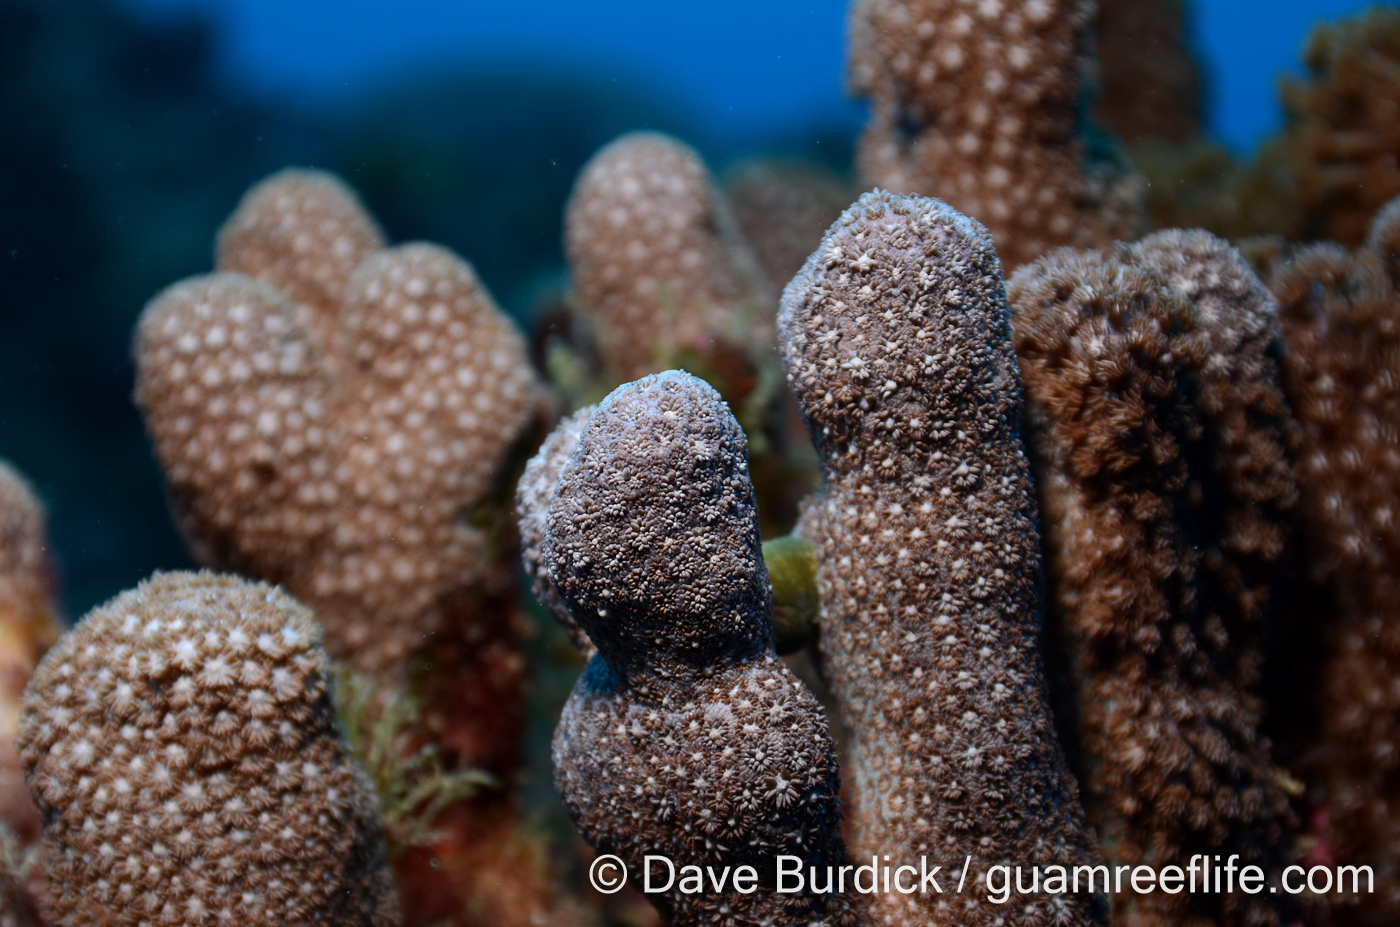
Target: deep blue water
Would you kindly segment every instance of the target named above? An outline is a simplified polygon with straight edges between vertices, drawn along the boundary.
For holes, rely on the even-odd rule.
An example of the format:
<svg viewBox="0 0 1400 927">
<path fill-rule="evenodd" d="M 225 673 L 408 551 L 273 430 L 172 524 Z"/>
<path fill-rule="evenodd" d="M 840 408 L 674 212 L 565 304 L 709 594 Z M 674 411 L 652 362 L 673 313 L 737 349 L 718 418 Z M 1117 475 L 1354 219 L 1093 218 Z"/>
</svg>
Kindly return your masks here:
<svg viewBox="0 0 1400 927">
<path fill-rule="evenodd" d="M 433 0 L 121 0 L 157 18 L 199 10 L 218 23 L 218 54 L 225 80 L 256 93 L 317 103 L 350 103 L 369 88 L 408 70 L 527 62 L 543 71 L 588 72 L 693 110 L 695 118 L 717 133 L 749 138 L 817 122 L 858 124 L 859 110 L 842 96 L 841 77 L 846 0 L 712 0 L 702 3 L 657 3 L 652 0 L 518 0 L 508 3 Z M 1365 8 L 1363 0 L 1191 0 L 1196 41 L 1211 75 L 1210 124 L 1217 134 L 1239 150 L 1249 148 L 1278 123 L 1275 83 L 1279 74 L 1297 66 L 1299 49 L 1312 22 Z"/>
</svg>

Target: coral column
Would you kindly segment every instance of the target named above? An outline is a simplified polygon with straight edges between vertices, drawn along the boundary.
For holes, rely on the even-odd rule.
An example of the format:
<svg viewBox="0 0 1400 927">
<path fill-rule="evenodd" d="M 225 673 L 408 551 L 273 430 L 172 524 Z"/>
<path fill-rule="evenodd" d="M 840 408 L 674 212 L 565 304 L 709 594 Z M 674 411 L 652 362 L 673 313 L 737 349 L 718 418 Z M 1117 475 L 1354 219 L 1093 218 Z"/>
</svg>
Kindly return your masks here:
<svg viewBox="0 0 1400 927">
<path fill-rule="evenodd" d="M 862 181 L 869 186 L 940 197 L 987 225 L 1007 266 L 1013 268 L 1058 245 L 1097 246 L 1134 235 L 1138 222 L 1138 185 L 1112 157 L 1096 156 L 1082 130 L 1095 4 L 1090 0 L 860 0 L 852 7 L 850 33 L 850 80 L 853 90 L 872 101 L 871 118 L 859 144 L 858 163 Z"/>
<path fill-rule="evenodd" d="M 817 547 L 824 668 L 851 736 L 853 857 L 889 856 L 889 865 L 945 865 L 949 895 L 883 893 L 873 896 L 873 919 L 886 924 L 992 925 L 1006 916 L 979 885 L 990 865 L 1074 865 L 1097 859 L 1053 727 L 1039 659 L 1040 563 L 1034 495 L 1020 433 L 1022 402 L 999 261 L 987 230 L 939 201 L 877 192 L 865 195 L 837 221 L 785 294 L 778 326 L 788 377 L 822 457 L 824 486 L 806 507 L 798 531 Z M 1040 925 L 1097 923 L 1093 900 L 1085 893 L 1023 895 L 1014 905 L 1020 923 Z M 964 893 L 952 894 L 965 860 L 971 861 Z"/>
</svg>

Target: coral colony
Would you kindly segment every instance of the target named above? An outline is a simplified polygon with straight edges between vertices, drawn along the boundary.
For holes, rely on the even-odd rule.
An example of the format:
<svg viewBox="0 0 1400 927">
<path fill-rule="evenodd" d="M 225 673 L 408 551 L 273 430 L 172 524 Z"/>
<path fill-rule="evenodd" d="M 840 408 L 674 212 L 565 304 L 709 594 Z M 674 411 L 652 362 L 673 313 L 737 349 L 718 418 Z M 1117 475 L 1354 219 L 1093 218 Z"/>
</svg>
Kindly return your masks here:
<svg viewBox="0 0 1400 927">
<path fill-rule="evenodd" d="M 1319 31 L 1306 54 L 1311 78 L 1286 90 L 1291 121 L 1255 162 L 1201 175 L 1197 77 L 1183 48 L 1177 0 L 1104 2 L 1102 83 L 1122 77 L 1095 112 L 1130 144 L 1121 148 L 1081 110 L 1093 98 L 1096 9 L 1088 0 L 856 0 L 851 13 L 850 84 L 873 104 L 854 185 L 801 164 L 754 160 L 717 182 L 692 148 L 655 132 L 622 136 L 585 166 L 566 210 L 572 322 L 548 342 L 544 372 L 466 261 L 433 243 L 390 245 L 351 189 L 324 172 L 288 169 L 254 186 L 219 232 L 214 273 L 174 283 L 145 308 L 134 338 L 139 406 L 190 553 L 213 573 L 158 573 L 57 636 L 42 506 L 24 478 L 0 463 L 0 920 L 5 925 L 686 925 L 1259 927 L 1400 922 L 1400 206 L 1396 157 L 1400 14 L 1380 9 Z M 517 797 L 526 702 L 525 605 L 561 623 L 583 669 L 553 729 L 554 782 L 583 842 L 550 846 Z M 654 909 L 604 900 L 626 875 Z M 1143 99 L 1173 96 L 1154 140 Z M 1123 53 L 1147 35 L 1160 58 Z"/>
<path fill-rule="evenodd" d="M 32 794 L 43 816 L 48 880 L 43 913 L 59 924 L 224 923 L 347 924 L 384 927 L 398 922 L 397 904 L 375 801 L 341 737 L 329 690 L 330 663 L 312 612 L 278 589 L 228 575 L 167 573 L 158 575 L 94 611 L 45 656 L 26 691 L 17 743 Z"/>
<path fill-rule="evenodd" d="M 1074 670 L 1066 720 L 1093 776 L 1085 781 L 1085 803 L 1108 861 L 1161 865 L 1205 851 L 1231 855 L 1275 872 L 1287 806 L 1257 732 L 1261 707 L 1254 696 L 1269 566 L 1281 552 L 1284 519 L 1296 493 L 1283 448 L 1285 405 L 1270 347 L 1278 341 L 1277 304 L 1229 244 L 1202 232 L 1168 231 L 1108 252 L 1055 251 L 1018 270 L 1009 283 L 1014 336 L 1031 408 L 1030 420 L 1050 568 L 1051 610 L 1065 660 Z M 1194 916 L 1239 923 L 1271 922 L 1273 898 L 1157 892 L 1125 897 L 1123 917 L 1139 924 L 1173 924 Z"/>
<path fill-rule="evenodd" d="M 714 389 L 686 373 L 665 372 L 619 387 L 592 413 L 554 487 L 546 521 L 543 564 L 560 599 L 598 648 L 564 709 L 555 738 L 556 783 L 583 835 L 602 852 L 619 854 L 631 869 L 640 870 L 649 853 L 697 867 L 732 870 L 733 885 L 693 894 L 681 886 L 653 897 L 668 924 L 704 924 L 727 920 L 771 924 L 854 923 L 851 896 L 810 890 L 778 894 L 771 871 L 775 855 L 795 856 L 802 871 L 846 862 L 840 831 L 839 776 L 825 713 L 815 697 L 774 654 L 771 596 L 761 548 L 744 434 Z M 753 880 L 745 889 L 739 880 L 746 867 Z"/>
<path fill-rule="evenodd" d="M 1076 788 L 1055 737 L 1037 644 L 1040 583 L 1034 492 L 1020 432 L 1022 405 L 999 261 L 987 230 L 939 201 L 879 192 L 865 195 L 839 219 L 784 294 L 779 334 L 788 378 L 822 457 L 823 486 L 808 503 L 797 530 L 815 545 L 821 609 L 821 656 L 839 713 L 851 731 L 849 750 L 853 856 L 889 855 L 891 863 L 910 864 L 929 854 L 977 866 L 1037 856 L 1042 863 L 1069 865 L 1094 859 Z M 999 914 L 971 893 L 949 901 L 933 894 L 873 895 L 870 916 L 881 923 L 918 924 L 930 919 L 986 924 Z M 1029 898 L 1023 915 L 1034 922 L 1092 924 L 1092 900 L 1086 896 Z"/>
</svg>

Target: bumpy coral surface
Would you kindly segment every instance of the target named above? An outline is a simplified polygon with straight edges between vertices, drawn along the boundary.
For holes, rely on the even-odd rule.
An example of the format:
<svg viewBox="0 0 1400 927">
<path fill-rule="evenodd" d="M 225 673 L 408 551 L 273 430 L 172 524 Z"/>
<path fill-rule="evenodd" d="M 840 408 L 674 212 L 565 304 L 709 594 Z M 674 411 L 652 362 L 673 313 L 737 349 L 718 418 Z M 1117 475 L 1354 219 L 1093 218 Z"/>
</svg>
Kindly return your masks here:
<svg viewBox="0 0 1400 927">
<path fill-rule="evenodd" d="M 679 884 L 652 899 L 672 925 L 848 923 L 851 896 L 774 892 L 775 856 L 795 855 L 821 873 L 845 861 L 839 833 L 839 781 L 826 720 L 817 700 L 773 654 L 771 607 L 743 433 L 715 391 L 690 375 L 670 372 L 620 387 L 594 411 L 559 482 L 549 514 L 543 557 L 563 599 L 598 648 L 564 710 L 555 739 L 556 782 L 582 833 L 601 852 L 619 854 L 637 880 L 645 853 L 665 855 L 680 866 L 752 867 L 756 878 L 747 895 L 732 884 L 687 895 Z"/>
<path fill-rule="evenodd" d="M 47 549 L 45 514 L 34 490 L 20 474 L 0 459 L 0 615 L 4 615 L 7 632 L 12 621 L 19 627 L 26 627 L 36 622 L 48 622 Z"/>
<path fill-rule="evenodd" d="M 528 463 L 517 486 L 516 504 L 519 520 L 522 565 L 531 582 L 531 592 L 553 614 L 585 656 L 591 656 L 595 648 L 557 592 L 544 564 L 543 553 L 548 513 L 559 477 L 574 451 L 585 426 L 596 406 L 587 406 L 567 417 L 557 425 Z"/>
<path fill-rule="evenodd" d="M 46 914 L 58 925 L 177 925 L 200 923 L 329 924 L 391 926 L 398 916 L 373 799 L 340 738 L 327 684 L 328 662 L 312 613 L 276 588 L 209 574 L 170 573 L 155 577 L 94 611 L 49 652 L 26 692 L 19 742 L 27 782 L 44 815 L 48 885 Z"/>
<path fill-rule="evenodd" d="M 1076 125 L 1094 11 L 1093 0 L 985 0 L 976 4 L 957 0 L 857 0 L 851 11 L 850 81 L 855 91 L 871 100 L 873 114 L 859 145 L 858 166 L 865 186 L 942 197 L 959 210 L 985 223 L 994 236 L 1003 261 L 1013 268 L 1058 245 L 1095 246 L 1134 236 L 1139 220 L 1137 184 L 1107 162 L 1091 164 Z"/>
<path fill-rule="evenodd" d="M 39 817 L 23 786 L 18 756 L 13 749 L 22 693 L 43 653 L 57 639 L 57 629 L 49 595 L 46 520 L 42 506 L 26 479 L 0 459 L 0 822 L 27 844 L 38 838 Z"/>
<path fill-rule="evenodd" d="M 386 246 L 382 234 L 353 191 L 332 174 L 289 167 L 251 187 L 219 233 L 216 252 L 218 270 L 239 272 L 268 281 L 294 302 L 310 308 L 319 335 L 325 340 L 333 339 L 341 304 L 352 276 L 366 256 Z"/>
<path fill-rule="evenodd" d="M 1279 298 L 1287 348 L 1283 364 L 1288 393 L 1304 434 L 1298 462 L 1302 493 L 1302 534 L 1313 569 L 1332 589 L 1332 613 L 1319 638 L 1330 650 L 1323 668 L 1321 778 L 1326 784 L 1330 827 L 1326 837 L 1342 861 L 1373 866 L 1378 894 L 1342 902 L 1360 905 L 1378 924 L 1400 917 L 1400 671 L 1400 522 L 1395 515 L 1400 489 L 1400 247 L 1400 203 L 1396 201 L 1379 214 L 1366 245 L 1354 254 L 1332 243 L 1303 247 L 1281 255 L 1268 282 Z"/>
<path fill-rule="evenodd" d="M 1053 726 L 1039 658 L 1039 554 L 1034 493 L 1020 435 L 1022 402 L 999 261 L 987 230 L 936 199 L 867 193 L 843 215 L 784 294 L 778 328 L 788 376 L 822 456 L 824 485 L 805 510 L 797 532 L 813 541 L 818 562 L 823 666 L 851 737 L 853 857 L 889 854 L 891 864 L 918 864 L 921 855 L 956 872 L 971 858 L 970 887 L 993 865 L 1089 864 L 1096 856 Z M 995 924 L 1008 916 L 978 889 L 957 896 L 881 894 L 872 899 L 875 920 L 895 924 Z M 1017 923 L 1043 925 L 1096 922 L 1089 894 L 1027 895 L 1014 903 Z"/>
<path fill-rule="evenodd" d="M 314 311 L 290 301 L 268 282 L 230 271 L 180 282 L 156 297 L 143 313 L 136 338 L 137 402 L 142 409 L 186 532 L 201 559 L 277 581 L 318 609 L 332 653 L 380 674 L 395 669 L 421 637 L 443 626 L 443 600 L 481 575 L 485 534 L 471 524 L 472 507 L 482 500 L 534 407 L 535 391 L 523 341 L 463 260 L 438 246 L 411 243 L 366 257 L 347 286 L 331 340 L 319 336 Z"/>
<path fill-rule="evenodd" d="M 566 208 L 566 248 L 576 294 L 594 324 L 603 358 L 621 376 L 630 378 L 655 371 L 680 352 L 711 353 L 717 340 L 743 345 L 771 342 L 773 292 L 754 256 L 740 236 L 727 205 L 697 152 L 679 141 L 657 133 L 638 132 L 621 137 L 598 151 L 581 172 Z"/>
<path fill-rule="evenodd" d="M 1328 238 L 1350 246 L 1362 243 L 1374 213 L 1400 191 L 1400 62 L 1400 10 L 1379 6 L 1362 14 L 1314 30 L 1303 55 L 1309 73 L 1308 80 L 1284 82 L 1282 97 L 1288 122 L 1280 140 L 1295 176 L 1297 198 L 1307 217 L 1304 233 L 1307 238 Z"/>
<path fill-rule="evenodd" d="M 1257 682 L 1257 653 L 1274 564 L 1284 551 L 1286 528 L 1298 495 L 1287 448 L 1297 428 L 1283 392 L 1278 357 L 1282 338 L 1277 302 L 1230 244 L 1203 231 L 1168 230 L 1146 237 L 1131 248 L 1132 254 L 1163 273 L 1169 285 L 1189 301 L 1208 355 L 1197 381 L 1196 403 L 1210 449 L 1209 480 L 1203 480 L 1204 508 L 1214 512 L 1209 535 L 1197 541 L 1207 547 L 1203 562 L 1213 596 L 1223 600 L 1225 626 L 1240 648 L 1242 662 L 1231 674 L 1245 688 Z"/>
<path fill-rule="evenodd" d="M 1089 811 L 1114 864 L 1180 865 L 1194 854 L 1241 854 L 1240 864 L 1278 870 L 1286 807 L 1257 731 L 1261 707 L 1250 690 L 1258 675 L 1258 643 L 1272 562 L 1282 549 L 1284 518 L 1295 494 L 1283 447 L 1288 417 L 1272 355 L 1278 331 L 1273 299 L 1227 244 L 1204 233 L 1169 232 L 1111 253 L 1056 251 L 1017 272 L 1009 286 L 1016 340 L 1028 393 L 1050 566 L 1053 625 L 1064 650 Z M 1277 923 L 1268 895 L 1163 893 L 1116 895 L 1114 923 L 1141 925 Z"/>
</svg>

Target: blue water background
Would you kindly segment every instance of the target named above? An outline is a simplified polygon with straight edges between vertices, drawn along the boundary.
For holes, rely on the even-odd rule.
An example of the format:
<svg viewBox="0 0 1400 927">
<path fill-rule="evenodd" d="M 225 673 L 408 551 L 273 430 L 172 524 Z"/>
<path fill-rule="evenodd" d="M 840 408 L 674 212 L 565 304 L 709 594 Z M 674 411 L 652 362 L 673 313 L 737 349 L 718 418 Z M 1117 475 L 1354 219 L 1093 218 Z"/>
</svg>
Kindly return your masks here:
<svg viewBox="0 0 1400 927">
<path fill-rule="evenodd" d="M 341 108 L 406 73 L 528 65 L 544 73 L 600 75 L 665 104 L 685 108 L 714 135 L 737 145 L 814 124 L 858 126 L 861 109 L 843 96 L 841 75 L 847 0 L 709 0 L 703 3 L 657 3 L 652 0 L 518 0 L 508 3 L 431 0 L 121 0 L 131 8 L 162 20 L 198 12 L 213 18 L 221 76 L 231 85 L 261 96 Z M 1368 3 L 1349 0 L 1194 0 L 1189 3 L 1196 46 L 1208 69 L 1208 126 L 1237 151 L 1250 149 L 1279 123 L 1276 83 L 1279 74 L 1298 68 L 1300 48 L 1312 23 L 1363 9 Z"/>
</svg>

